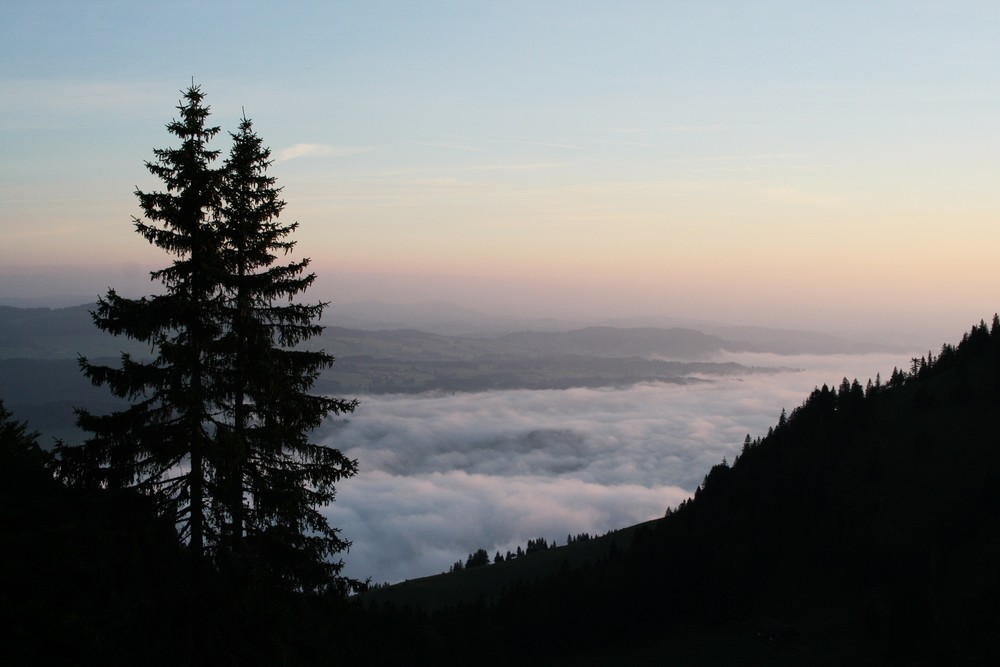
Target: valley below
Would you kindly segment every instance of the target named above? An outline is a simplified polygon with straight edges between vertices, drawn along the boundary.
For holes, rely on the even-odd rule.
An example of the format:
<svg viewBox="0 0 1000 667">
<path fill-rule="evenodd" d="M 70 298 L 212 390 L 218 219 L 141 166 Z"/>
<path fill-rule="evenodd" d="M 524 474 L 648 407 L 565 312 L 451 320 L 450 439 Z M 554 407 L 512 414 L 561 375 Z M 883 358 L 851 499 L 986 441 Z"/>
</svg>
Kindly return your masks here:
<svg viewBox="0 0 1000 667">
<path fill-rule="evenodd" d="M 784 409 L 792 411 L 815 386 L 838 384 L 843 377 L 865 379 L 907 364 L 910 354 L 809 333 L 729 329 L 746 335 L 738 341 L 684 327 L 592 327 L 509 331 L 464 322 L 469 334 L 433 333 L 412 328 L 370 329 L 329 326 L 310 346 L 333 353 L 337 362 L 317 379 L 317 393 L 360 399 L 355 414 L 331 416 L 313 437 L 359 461 L 359 474 L 338 488 L 337 502 L 322 510 L 353 544 L 345 560 L 345 574 L 378 582 L 393 582 L 443 572 L 457 559 L 480 547 L 502 552 L 537 536 L 564 541 L 566 533 L 599 533 L 655 518 L 691 495 L 709 469 L 724 458 L 734 459 L 746 435 L 761 436 Z M 93 387 L 78 369 L 77 354 L 114 366 L 121 351 L 142 359 L 150 352 L 129 339 L 109 337 L 91 324 L 87 306 L 53 309 L 0 307 L 0 393 L 9 409 L 41 434 L 42 447 L 52 447 L 57 437 L 71 443 L 85 436 L 75 425 L 74 406 L 104 414 L 124 406 L 104 389 Z M 376 326 L 361 319 L 356 326 Z"/>
</svg>

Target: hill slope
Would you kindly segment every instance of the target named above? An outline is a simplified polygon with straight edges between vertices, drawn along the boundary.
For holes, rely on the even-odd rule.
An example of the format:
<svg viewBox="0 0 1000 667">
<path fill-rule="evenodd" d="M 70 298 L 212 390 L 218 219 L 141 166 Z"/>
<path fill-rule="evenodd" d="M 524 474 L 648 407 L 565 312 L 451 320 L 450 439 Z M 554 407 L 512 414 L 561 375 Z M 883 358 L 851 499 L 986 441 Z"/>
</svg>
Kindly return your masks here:
<svg viewBox="0 0 1000 667">
<path fill-rule="evenodd" d="M 863 386 L 856 381 L 816 390 L 764 438 L 748 440 L 736 462 L 714 466 L 692 499 L 634 536 L 630 550 L 575 568 L 566 567 L 539 582 L 513 586 L 492 606 L 468 578 L 467 603 L 426 617 L 443 641 L 420 644 L 434 660 L 457 661 L 463 656 L 488 655 L 500 662 L 531 655 L 539 662 L 597 664 L 626 655 L 633 661 L 674 660 L 686 664 L 995 664 L 1000 645 L 1000 482 L 1000 319 L 991 328 L 981 323 L 956 346 L 944 346 L 938 358 L 916 360 L 907 372 L 896 371 L 888 383 Z M 428 603 L 438 594 L 426 581 L 422 593 Z"/>
</svg>

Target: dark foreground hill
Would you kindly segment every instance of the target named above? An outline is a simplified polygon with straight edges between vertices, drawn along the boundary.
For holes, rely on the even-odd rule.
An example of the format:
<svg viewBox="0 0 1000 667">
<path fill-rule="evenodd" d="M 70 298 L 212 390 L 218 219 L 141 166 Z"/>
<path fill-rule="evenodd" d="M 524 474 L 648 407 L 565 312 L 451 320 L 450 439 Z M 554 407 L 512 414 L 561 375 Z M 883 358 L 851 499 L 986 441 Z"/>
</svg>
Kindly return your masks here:
<svg viewBox="0 0 1000 667">
<path fill-rule="evenodd" d="M 370 596 L 378 603 L 289 596 L 237 585 L 221 576 L 204 576 L 195 590 L 170 526 L 157 519 L 142 498 L 102 491 L 71 492 L 45 475 L 45 455 L 17 425 L 0 414 L 0 508 L 4 663 L 19 664 L 395 664 L 992 665 L 1000 658 L 1000 356 L 1000 319 L 981 325 L 934 358 L 915 359 L 910 368 L 864 386 L 856 381 L 818 389 L 762 438 L 747 440 L 737 460 L 713 467 L 694 496 L 660 520 L 632 530 L 628 543 L 572 553 L 564 547 L 471 572 L 423 580 L 403 597 Z"/>
</svg>

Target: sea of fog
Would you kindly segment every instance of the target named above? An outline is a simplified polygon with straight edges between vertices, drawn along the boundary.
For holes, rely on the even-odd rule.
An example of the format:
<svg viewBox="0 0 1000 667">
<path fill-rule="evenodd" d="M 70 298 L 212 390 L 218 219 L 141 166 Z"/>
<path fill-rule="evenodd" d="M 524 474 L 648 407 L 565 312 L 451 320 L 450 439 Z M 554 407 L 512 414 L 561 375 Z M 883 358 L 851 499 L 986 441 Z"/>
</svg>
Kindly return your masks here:
<svg viewBox="0 0 1000 667">
<path fill-rule="evenodd" d="M 691 495 L 712 465 L 737 455 L 747 434 L 757 438 L 775 424 L 783 407 L 790 412 L 818 385 L 838 385 L 844 376 L 864 383 L 878 372 L 886 379 L 894 366 L 909 368 L 908 354 L 809 356 L 735 355 L 725 358 L 749 365 L 799 369 L 784 373 L 750 375 L 690 384 L 642 384 L 626 388 L 503 391 L 474 393 L 360 396 L 360 408 L 326 440 L 359 462 L 360 474 L 339 484 L 336 502 L 324 511 L 353 545 L 344 557 L 346 575 L 376 582 L 395 582 L 443 572 L 478 548 L 504 552 L 539 536 L 564 544 L 568 533 L 601 533 L 656 517 Z"/>
</svg>

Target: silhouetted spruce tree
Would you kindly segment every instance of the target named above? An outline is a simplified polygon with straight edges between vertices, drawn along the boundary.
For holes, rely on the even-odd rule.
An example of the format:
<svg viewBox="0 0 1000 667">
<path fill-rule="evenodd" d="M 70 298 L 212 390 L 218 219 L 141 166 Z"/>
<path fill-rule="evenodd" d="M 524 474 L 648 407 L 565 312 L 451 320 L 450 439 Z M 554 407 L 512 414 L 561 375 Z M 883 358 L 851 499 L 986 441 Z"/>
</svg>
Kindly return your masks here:
<svg viewBox="0 0 1000 667">
<path fill-rule="evenodd" d="M 125 410 L 100 416 L 78 409 L 78 425 L 92 434 L 81 446 L 59 446 L 62 471 L 68 480 L 84 485 L 135 488 L 155 498 L 160 512 L 174 520 L 198 570 L 207 562 L 226 566 L 252 558 L 252 571 L 264 569 L 291 588 L 308 589 L 343 583 L 333 579 L 341 567 L 326 559 L 347 546 L 316 509 L 333 498 L 333 483 L 354 473 L 356 464 L 336 450 L 309 444 L 305 435 L 328 414 L 352 410 L 355 402 L 308 395 L 318 373 L 334 361 L 328 354 L 291 349 L 322 330 L 312 323 L 326 304 L 299 305 L 290 300 L 313 282 L 314 274 L 303 275 L 308 260 L 274 267 L 277 252 L 288 252 L 294 244 L 286 238 L 296 227 L 275 222 L 283 206 L 273 179 L 265 174 L 270 157 L 244 118 L 224 168 L 212 166 L 220 153 L 207 147 L 220 128 L 206 126 L 209 111 L 197 86 L 185 91 L 179 118 L 166 126 L 181 147 L 157 150 L 146 168 L 164 182 L 164 192 L 136 192 L 146 220 L 134 219 L 136 229 L 145 239 L 176 257 L 171 265 L 150 275 L 164 287 L 163 294 L 132 300 L 109 291 L 92 315 L 100 329 L 150 344 L 152 360 L 137 360 L 124 353 L 119 368 L 95 365 L 81 357 L 80 366 L 91 381 L 132 402 Z"/>
<path fill-rule="evenodd" d="M 162 283 L 165 293 L 136 300 L 124 298 L 111 289 L 92 314 L 96 326 L 105 331 L 151 344 L 152 361 L 137 360 L 123 353 L 120 368 L 94 365 L 84 358 L 79 359 L 82 370 L 96 386 L 107 386 L 113 394 L 133 402 L 127 409 L 101 417 L 78 409 L 78 425 L 93 435 L 80 446 L 58 448 L 65 477 L 79 484 L 113 487 L 134 487 L 156 498 L 159 512 L 174 518 L 197 566 L 202 562 L 205 544 L 218 540 L 210 521 L 207 500 L 216 491 L 212 424 L 219 412 L 223 396 L 212 390 L 213 343 L 221 333 L 219 244 L 210 213 L 218 207 L 223 173 L 212 166 L 219 153 L 207 147 L 220 128 L 206 126 L 209 110 L 198 87 L 190 87 L 179 107 L 179 119 L 167 124 L 168 131 L 180 140 L 180 147 L 154 150 L 155 161 L 145 163 L 148 170 L 165 184 L 164 192 L 136 192 L 147 221 L 133 217 L 135 228 L 148 241 L 177 257 L 169 267 L 152 273 L 151 278 Z"/>
<path fill-rule="evenodd" d="M 239 558 L 250 558 L 254 568 L 263 564 L 293 588 L 312 589 L 332 582 L 342 566 L 329 560 L 348 546 L 317 509 L 334 499 L 334 483 L 356 473 L 356 463 L 335 449 L 309 443 L 307 436 L 329 414 L 352 412 L 358 402 L 308 394 L 320 371 L 332 365 L 334 358 L 325 352 L 294 349 L 298 344 L 321 333 L 322 327 L 316 323 L 327 303 L 298 304 L 291 299 L 311 286 L 316 274 L 306 272 L 309 259 L 278 264 L 278 255 L 289 253 L 296 244 L 287 238 L 297 229 L 297 223 L 282 225 L 277 219 L 285 205 L 273 177 L 269 176 L 270 152 L 254 132 L 251 121 L 243 117 L 224 168 L 219 227 L 223 264 L 223 320 L 226 330 L 220 340 L 219 359 L 228 418 L 219 427 L 221 451 L 224 457 L 218 502 L 225 547 Z"/>
<path fill-rule="evenodd" d="M 46 468 L 49 463 L 49 457 L 37 444 L 38 432 L 29 431 L 26 423 L 14 420 L 11 412 L 7 410 L 2 399 L 0 399 L 0 483 L 5 499 L 16 501 L 29 492 L 38 494 L 40 487 L 54 484 L 51 474 Z M 7 513 L 11 510 L 5 505 L 0 511 L 0 517 L 8 519 Z M 0 526 L 7 528 L 8 522 L 4 521 Z"/>
<path fill-rule="evenodd" d="M 474 553 L 469 555 L 464 566 L 467 569 L 489 565 L 490 562 L 488 553 L 484 548 L 480 548 Z"/>
</svg>

